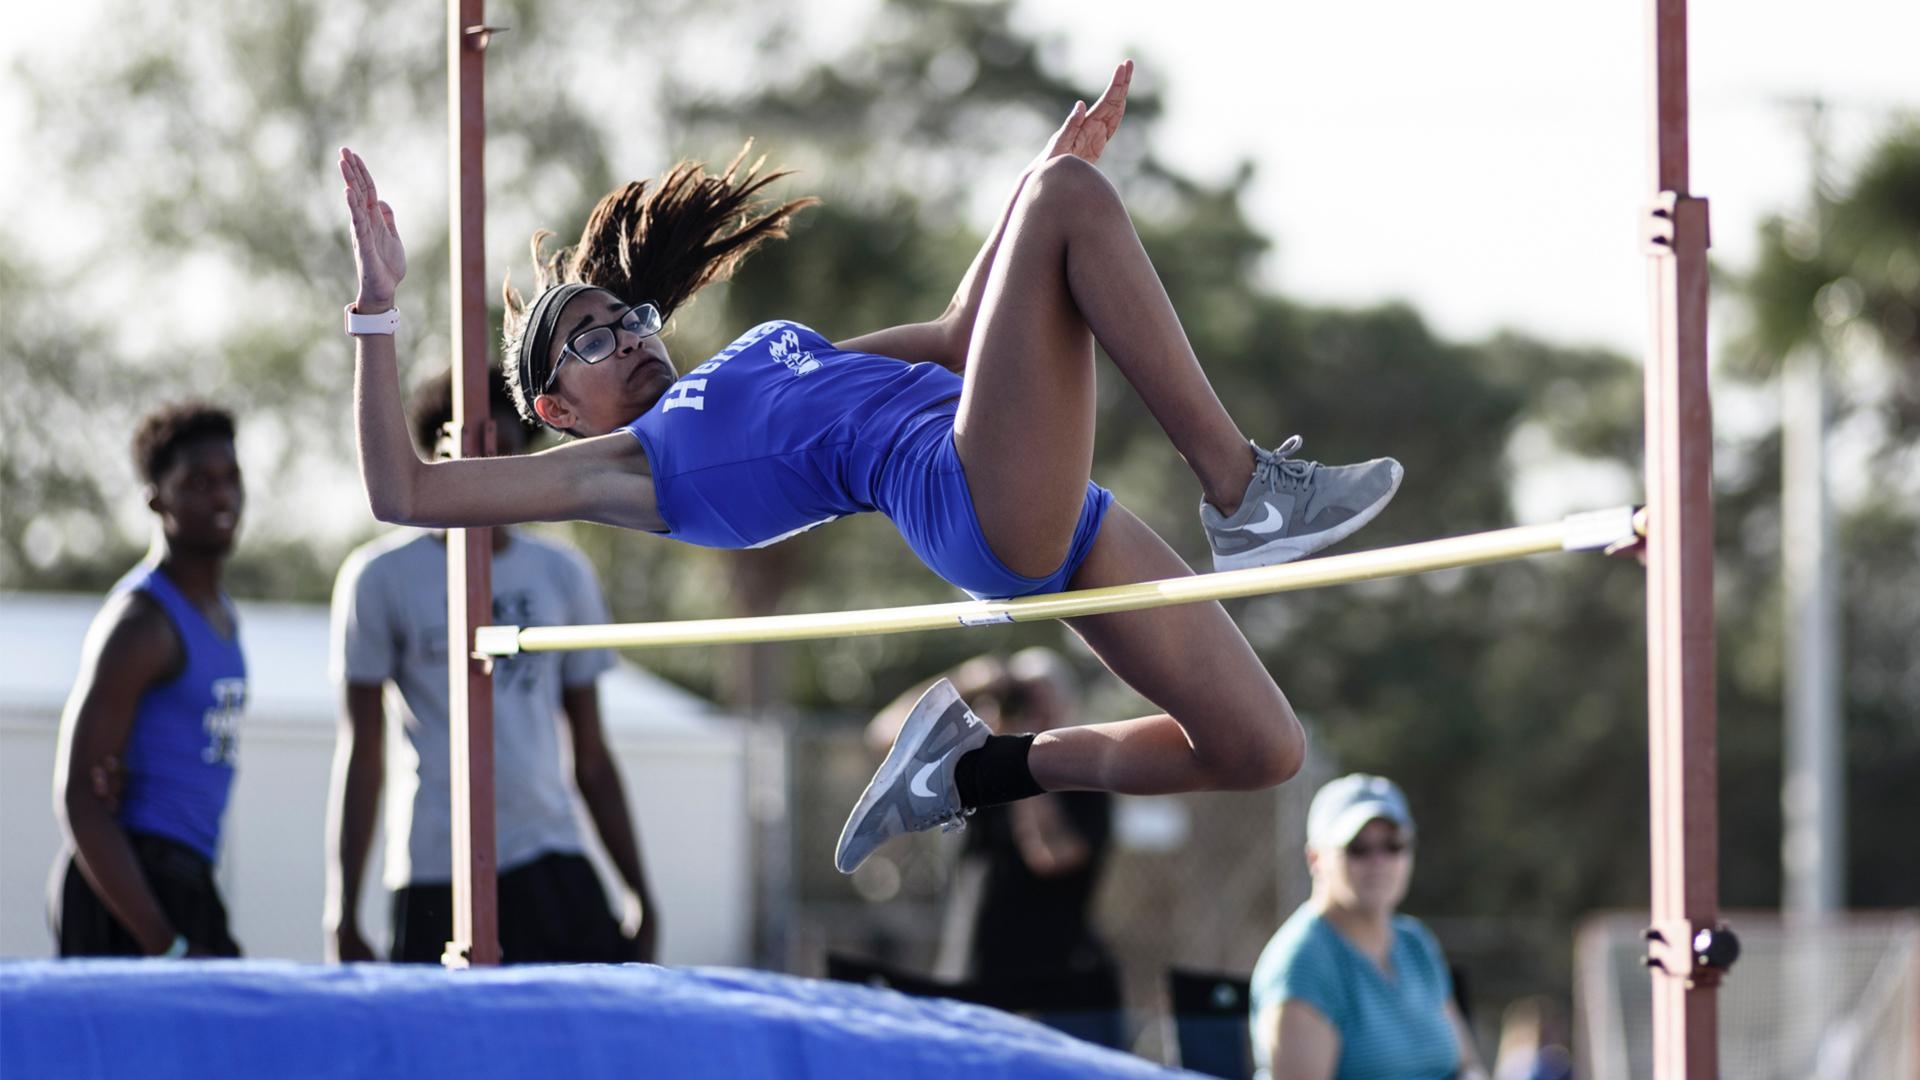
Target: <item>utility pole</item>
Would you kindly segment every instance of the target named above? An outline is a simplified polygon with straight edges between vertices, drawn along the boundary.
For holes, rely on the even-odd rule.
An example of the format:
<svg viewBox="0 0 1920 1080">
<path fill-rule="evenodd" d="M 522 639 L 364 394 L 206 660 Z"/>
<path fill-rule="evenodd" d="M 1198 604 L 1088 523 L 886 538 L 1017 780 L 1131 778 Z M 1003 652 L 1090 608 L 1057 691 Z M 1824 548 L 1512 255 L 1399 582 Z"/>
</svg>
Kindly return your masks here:
<svg viewBox="0 0 1920 1080">
<path fill-rule="evenodd" d="M 1783 912 L 1790 918 L 1814 922 L 1844 907 L 1845 853 L 1844 790 L 1839 609 L 1827 475 L 1828 377 L 1833 355 L 1821 312 L 1816 311 L 1812 338 L 1784 358 L 1781 382 L 1783 562 L 1786 650 L 1784 673 L 1785 732 L 1782 801 Z M 1828 206 L 1825 122 L 1828 104 L 1818 96 L 1781 102 L 1802 115 L 1811 175 L 1811 221 L 1824 240 Z"/>
<path fill-rule="evenodd" d="M 1810 335 L 1783 358 L 1780 383 L 1782 443 L 1782 562 L 1784 617 L 1782 831 L 1782 907 L 1787 932 L 1782 951 L 1782 972 L 1797 1023 L 1814 1033 L 1827 1031 L 1839 1006 L 1830 990 L 1835 961 L 1821 926 L 1844 906 L 1844 822 L 1838 610 L 1827 462 L 1829 410 L 1828 373 L 1833 359 L 1823 306 L 1814 298 Z M 1827 244 L 1829 194 L 1825 130 L 1827 102 L 1814 96 L 1781 103 L 1798 114 L 1805 135 L 1810 176 L 1808 217 L 1822 248 Z M 1820 1060 L 1822 1039 L 1814 1038 L 1811 1059 L 1790 1064 L 1812 1068 Z"/>
</svg>

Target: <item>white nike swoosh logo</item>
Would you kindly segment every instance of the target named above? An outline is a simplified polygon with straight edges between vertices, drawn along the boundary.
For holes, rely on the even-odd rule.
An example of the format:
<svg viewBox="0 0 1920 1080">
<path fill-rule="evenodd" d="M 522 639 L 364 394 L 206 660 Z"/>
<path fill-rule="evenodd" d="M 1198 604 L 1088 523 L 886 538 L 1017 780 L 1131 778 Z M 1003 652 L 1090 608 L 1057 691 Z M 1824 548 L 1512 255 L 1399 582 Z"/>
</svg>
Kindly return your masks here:
<svg viewBox="0 0 1920 1080">
<path fill-rule="evenodd" d="M 1263 508 L 1265 516 L 1261 521 L 1248 523 L 1243 527 L 1249 531 L 1265 535 L 1277 532 L 1284 528 L 1286 521 L 1285 516 L 1278 511 L 1272 504 L 1266 504 Z"/>
<path fill-rule="evenodd" d="M 916 772 L 910 784 L 910 793 L 923 798 L 932 798 L 937 797 L 935 792 L 928 787 L 926 782 L 945 762 L 954 752 L 950 749 L 947 754 L 924 766 Z"/>
<path fill-rule="evenodd" d="M 765 548 L 784 541 L 836 520 L 839 515 L 832 515 L 750 545 L 748 549 L 756 549 Z"/>
</svg>

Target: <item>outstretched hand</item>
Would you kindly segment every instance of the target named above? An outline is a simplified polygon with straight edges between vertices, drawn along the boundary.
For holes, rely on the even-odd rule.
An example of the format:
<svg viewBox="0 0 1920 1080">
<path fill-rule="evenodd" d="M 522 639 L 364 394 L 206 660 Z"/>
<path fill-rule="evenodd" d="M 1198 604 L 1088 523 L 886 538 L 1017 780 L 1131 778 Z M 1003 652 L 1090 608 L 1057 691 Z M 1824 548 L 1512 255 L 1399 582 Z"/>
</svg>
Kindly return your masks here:
<svg viewBox="0 0 1920 1080">
<path fill-rule="evenodd" d="M 340 154 L 340 170 L 346 184 L 345 193 L 351 220 L 354 252 L 359 276 L 359 293 L 357 304 L 361 309 L 391 306 L 396 288 L 406 273 L 406 255 L 396 227 L 392 207 L 378 198 L 374 181 L 363 160 L 349 149 L 342 147 Z"/>
<path fill-rule="evenodd" d="M 1133 71 L 1133 62 L 1129 59 L 1121 62 L 1116 68 L 1109 85 L 1090 110 L 1084 102 L 1077 102 L 1063 124 L 1050 139 L 1039 160 L 1043 161 L 1062 155 L 1074 155 L 1091 163 L 1097 162 L 1108 142 L 1117 130 L 1125 111 L 1126 98 Z"/>
</svg>

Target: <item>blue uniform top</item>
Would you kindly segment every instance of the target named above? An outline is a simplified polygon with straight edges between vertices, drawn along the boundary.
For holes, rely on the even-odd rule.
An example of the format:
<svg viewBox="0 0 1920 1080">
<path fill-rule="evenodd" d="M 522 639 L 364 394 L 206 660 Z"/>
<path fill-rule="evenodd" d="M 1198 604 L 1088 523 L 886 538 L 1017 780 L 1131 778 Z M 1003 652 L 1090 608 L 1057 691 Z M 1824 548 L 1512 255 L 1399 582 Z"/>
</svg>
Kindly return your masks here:
<svg viewBox="0 0 1920 1080">
<path fill-rule="evenodd" d="M 837 349 L 820 334 L 795 322 L 772 321 L 754 327 L 706 362 L 682 375 L 652 408 L 625 428 L 641 442 L 650 466 L 659 510 L 670 537 L 698 545 L 723 548 L 762 547 L 847 514 L 877 510 L 890 513 L 886 468 L 904 434 L 929 411 L 945 408 L 949 432 L 962 378 L 943 367 Z"/>
<path fill-rule="evenodd" d="M 179 636 L 184 662 L 178 676 L 149 687 L 141 697 L 122 757 L 125 778 L 118 818 L 124 829 L 170 838 L 193 848 L 212 861 L 216 858 L 222 816 L 229 797 L 237 752 L 238 725 L 246 699 L 246 670 L 236 628 L 232 639 L 221 635 L 155 564 L 145 563 L 132 569 L 114 588 L 113 596 L 130 591 L 144 592 L 164 610 Z M 223 595 L 222 601 L 232 616 L 232 606 Z"/>
<path fill-rule="evenodd" d="M 1393 917 L 1389 974 L 1342 936 L 1310 903 L 1302 905 L 1277 931 L 1260 956 L 1251 981 L 1254 1049 L 1263 1076 L 1273 1054 L 1258 1019 L 1264 1009 L 1293 999 L 1305 1002 L 1322 1014 L 1340 1036 L 1340 1054 L 1334 1075 L 1337 1080 L 1441 1080 L 1454 1076 L 1461 1064 L 1461 1051 L 1446 1008 L 1452 994 L 1451 978 L 1438 943 L 1418 920 L 1401 914 Z"/>
</svg>

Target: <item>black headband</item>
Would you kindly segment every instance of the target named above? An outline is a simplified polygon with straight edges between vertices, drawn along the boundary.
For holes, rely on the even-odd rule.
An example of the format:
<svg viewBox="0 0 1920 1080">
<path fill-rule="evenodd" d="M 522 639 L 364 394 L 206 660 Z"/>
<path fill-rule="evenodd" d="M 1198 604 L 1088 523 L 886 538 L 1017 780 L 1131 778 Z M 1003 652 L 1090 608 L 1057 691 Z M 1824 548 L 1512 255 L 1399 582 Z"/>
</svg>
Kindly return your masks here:
<svg viewBox="0 0 1920 1080">
<path fill-rule="evenodd" d="M 520 383 L 530 402 L 542 392 L 547 378 L 535 379 L 535 372 L 546 366 L 560 317 L 568 301 L 594 287 L 578 283 L 565 283 L 548 289 L 536 298 L 529 314 L 517 361 Z M 546 367 L 547 375 L 551 375 L 551 367 Z"/>
</svg>

